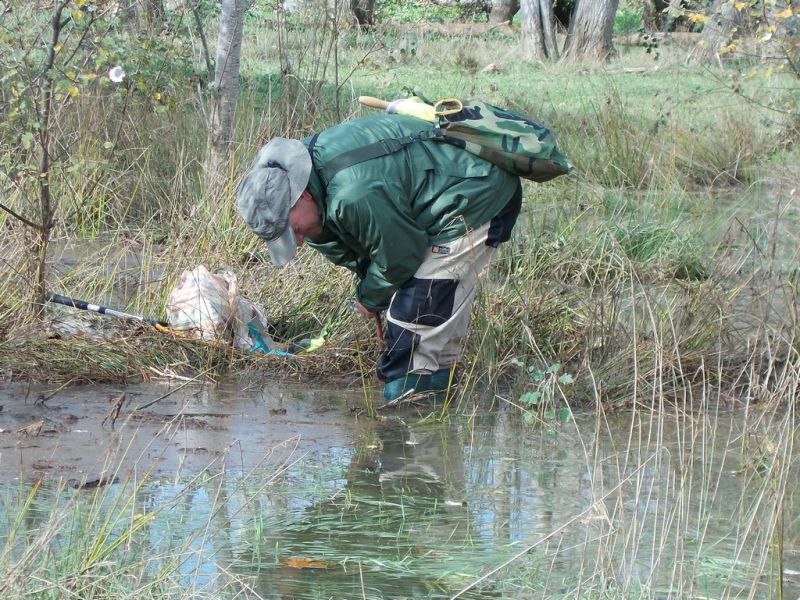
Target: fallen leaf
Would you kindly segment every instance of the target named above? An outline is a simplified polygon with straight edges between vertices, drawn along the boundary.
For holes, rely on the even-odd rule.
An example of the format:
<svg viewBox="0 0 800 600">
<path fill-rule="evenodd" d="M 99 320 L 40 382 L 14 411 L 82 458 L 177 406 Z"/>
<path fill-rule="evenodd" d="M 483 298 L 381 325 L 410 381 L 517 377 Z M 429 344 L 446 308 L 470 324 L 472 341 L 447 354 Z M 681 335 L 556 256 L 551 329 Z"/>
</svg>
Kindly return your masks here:
<svg viewBox="0 0 800 600">
<path fill-rule="evenodd" d="M 299 569 L 307 568 L 320 569 L 327 569 L 327 564 L 325 562 L 303 557 L 285 557 L 280 561 L 283 566 Z"/>
<path fill-rule="evenodd" d="M 25 436 L 34 437 L 39 435 L 42 431 L 44 424 L 44 420 L 39 420 L 21 428 L 17 429 L 17 433 Z"/>
</svg>

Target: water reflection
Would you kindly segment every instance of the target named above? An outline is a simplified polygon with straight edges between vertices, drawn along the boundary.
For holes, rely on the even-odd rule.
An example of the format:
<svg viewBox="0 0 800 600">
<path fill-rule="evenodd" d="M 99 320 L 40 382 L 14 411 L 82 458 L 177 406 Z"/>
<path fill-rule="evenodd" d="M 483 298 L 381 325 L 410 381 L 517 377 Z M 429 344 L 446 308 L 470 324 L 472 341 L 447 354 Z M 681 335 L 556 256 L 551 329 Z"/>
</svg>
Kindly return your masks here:
<svg viewBox="0 0 800 600">
<path fill-rule="evenodd" d="M 475 519 L 466 499 L 463 447 L 458 432 L 444 427 L 410 427 L 399 419 L 369 424 L 351 450 L 337 455 L 338 461 L 318 466 L 317 476 L 311 478 L 312 488 L 300 481 L 287 482 L 286 494 L 312 499 L 299 511 L 273 511 L 265 520 L 263 537 L 259 543 L 260 561 L 251 550 L 237 555 L 246 572 L 255 568 L 259 572 L 257 588 L 281 598 L 310 597 L 329 597 L 334 589 L 336 597 L 405 597 L 422 598 L 443 594 L 474 573 L 475 557 L 481 553 L 482 541 L 475 536 Z M 321 494 L 314 484 L 325 480 L 336 480 L 341 486 L 331 494 Z M 324 563 L 325 568 L 297 569 L 302 560 Z"/>
<path fill-rule="evenodd" d="M 130 514 L 151 516 L 115 561 L 142 561 L 152 578 L 174 566 L 179 587 L 190 596 L 232 597 L 237 593 L 272 598 L 450 598 L 487 576 L 461 597 L 543 598 L 564 597 L 654 598 L 769 597 L 774 591 L 777 540 L 783 541 L 784 597 L 800 596 L 800 523 L 798 515 L 798 465 L 792 449 L 798 437 L 794 414 L 758 410 L 696 413 L 673 409 L 616 414 L 588 413 L 569 423 L 525 424 L 516 411 L 505 408 L 464 420 L 455 415 L 445 423 L 427 423 L 401 413 L 382 420 L 358 419 L 340 408 L 347 402 L 331 391 L 254 390 L 252 394 L 224 392 L 218 397 L 208 392 L 181 403 L 182 410 L 215 425 L 173 437 L 180 453 L 203 447 L 216 454 L 208 469 L 196 469 L 186 460 L 179 471 L 157 471 L 142 480 L 146 464 L 100 496 L 106 511 L 128 515 L 112 522 L 118 535 L 131 522 Z M 52 508 L 82 498 L 96 503 L 91 494 L 65 490 L 40 498 L 41 509 L 25 515 L 27 531 L 45 530 Z M 0 524 L 3 540 L 15 516 L 8 508 Z M 66 537 L 54 539 L 54 553 L 67 548 Z M 169 417 L 175 408 L 160 403 L 157 410 Z M 135 507 L 124 507 L 122 499 L 135 497 Z M 288 415 L 271 410 L 288 406 Z"/>
</svg>

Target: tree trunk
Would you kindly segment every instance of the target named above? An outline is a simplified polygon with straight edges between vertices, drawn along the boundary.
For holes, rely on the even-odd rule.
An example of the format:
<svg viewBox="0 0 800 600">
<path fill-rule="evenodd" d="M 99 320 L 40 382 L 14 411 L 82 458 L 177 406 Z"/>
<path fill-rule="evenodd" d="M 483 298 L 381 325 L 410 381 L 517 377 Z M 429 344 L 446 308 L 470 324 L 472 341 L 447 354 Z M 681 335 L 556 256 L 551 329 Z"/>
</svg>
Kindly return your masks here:
<svg viewBox="0 0 800 600">
<path fill-rule="evenodd" d="M 40 115 L 39 140 L 41 151 L 39 175 L 39 229 L 32 248 L 34 263 L 34 300 L 35 314 L 41 317 L 46 301 L 47 267 L 47 257 L 50 239 L 55 220 L 57 205 L 51 197 L 51 185 L 53 180 L 51 170 L 51 158 L 50 154 L 52 141 L 50 126 L 55 94 L 54 68 L 63 23 L 62 14 L 70 0 L 62 0 L 55 7 L 51 21 L 52 25 L 52 32 L 46 65 L 42 73 L 44 80 L 40 92 L 41 96 L 37 111 Z"/>
<path fill-rule="evenodd" d="M 228 164 L 235 114 L 239 91 L 239 69 L 245 4 L 245 0 L 222 0 L 219 24 L 214 79 L 208 121 L 207 152 L 204 171 L 205 175 L 206 194 L 211 197 L 217 194 L 228 180 Z"/>
<path fill-rule="evenodd" d="M 617 9 L 619 0 L 577 0 L 570 21 L 563 59 L 569 60 L 589 59 L 599 61 L 606 61 L 615 54 L 612 38 L 614 17 Z"/>
<path fill-rule="evenodd" d="M 164 24 L 165 13 L 163 0 L 145 0 L 146 6 L 146 15 L 148 31 L 152 32 L 161 30 Z"/>
<path fill-rule="evenodd" d="M 489 21 L 493 23 L 499 23 L 511 21 L 515 15 L 520 9 L 520 0 L 493 0 L 491 6 L 491 10 L 489 14 Z"/>
<path fill-rule="evenodd" d="M 359 26 L 366 28 L 371 28 L 374 23 L 374 8 L 375 0 L 350 0 L 350 6 L 353 13 Z"/>
<path fill-rule="evenodd" d="M 744 21 L 744 11 L 738 10 L 730 0 L 716 0 L 710 17 L 705 23 L 699 41 L 689 54 L 688 61 L 707 62 L 714 60 L 721 61 L 720 50 L 724 49 L 731 41 L 736 30 Z"/>
<path fill-rule="evenodd" d="M 540 61 L 558 58 L 558 54 L 554 31 L 554 21 L 552 0 L 521 0 L 521 13 L 522 19 L 521 36 L 523 57 L 529 60 Z"/>
</svg>

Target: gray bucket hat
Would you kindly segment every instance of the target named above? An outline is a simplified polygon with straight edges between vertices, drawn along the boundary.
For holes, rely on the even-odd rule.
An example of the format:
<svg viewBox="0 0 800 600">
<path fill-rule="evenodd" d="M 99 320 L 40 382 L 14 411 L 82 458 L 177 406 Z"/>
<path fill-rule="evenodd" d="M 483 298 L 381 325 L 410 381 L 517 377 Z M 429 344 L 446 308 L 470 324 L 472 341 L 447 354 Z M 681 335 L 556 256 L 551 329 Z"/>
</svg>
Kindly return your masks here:
<svg viewBox="0 0 800 600">
<path fill-rule="evenodd" d="M 276 266 L 283 267 L 292 259 L 296 252 L 296 239 L 288 221 L 288 213 L 298 200 L 308 184 L 312 163 L 306 146 L 299 141 L 282 138 L 274 138 L 260 149 L 250 169 L 238 186 L 236 203 L 237 209 L 249 228 L 266 242 L 272 263 Z"/>
</svg>

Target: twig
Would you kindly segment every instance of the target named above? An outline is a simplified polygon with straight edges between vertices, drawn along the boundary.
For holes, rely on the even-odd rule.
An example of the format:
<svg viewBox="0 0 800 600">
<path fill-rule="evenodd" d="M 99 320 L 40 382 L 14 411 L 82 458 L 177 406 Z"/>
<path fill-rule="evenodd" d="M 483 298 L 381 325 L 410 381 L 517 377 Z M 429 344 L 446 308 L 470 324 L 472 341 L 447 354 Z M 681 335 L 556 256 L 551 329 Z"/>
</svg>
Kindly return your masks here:
<svg viewBox="0 0 800 600">
<path fill-rule="evenodd" d="M 104 426 L 107 421 L 110 420 L 112 430 L 114 429 L 115 423 L 126 400 L 126 395 L 123 390 L 116 399 L 111 409 L 104 418 L 100 426 Z"/>
<path fill-rule="evenodd" d="M 72 384 L 76 380 L 73 378 L 71 378 L 54 390 L 44 395 L 37 400 L 37 404 L 43 405 L 52 398 L 59 392 L 63 389 Z"/>
<path fill-rule="evenodd" d="M 200 373 L 195 377 L 188 380 L 176 388 L 151 401 L 136 407 L 131 411 L 134 412 L 147 408 L 175 393 L 192 383 L 198 381 L 202 376 L 211 371 L 211 369 L 209 368 Z"/>
<path fill-rule="evenodd" d="M 190 8 L 196 23 L 201 42 L 203 56 L 206 64 L 207 72 L 207 82 L 213 82 L 215 77 L 214 68 L 212 64 L 204 30 L 201 18 L 199 14 L 198 7 L 199 2 L 194 2 L 190 4 Z"/>
<path fill-rule="evenodd" d="M 0 209 L 6 212 L 12 216 L 26 225 L 34 229 L 38 230 L 42 230 L 42 226 L 29 220 L 23 216 L 17 213 L 12 209 L 0 202 Z"/>
<path fill-rule="evenodd" d="M 377 410 L 382 410 L 395 407 L 401 404 L 411 403 L 414 402 L 416 394 L 416 390 L 413 388 L 408 390 L 400 396 L 377 407 Z"/>
</svg>

